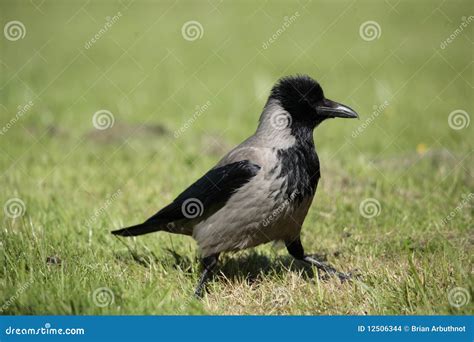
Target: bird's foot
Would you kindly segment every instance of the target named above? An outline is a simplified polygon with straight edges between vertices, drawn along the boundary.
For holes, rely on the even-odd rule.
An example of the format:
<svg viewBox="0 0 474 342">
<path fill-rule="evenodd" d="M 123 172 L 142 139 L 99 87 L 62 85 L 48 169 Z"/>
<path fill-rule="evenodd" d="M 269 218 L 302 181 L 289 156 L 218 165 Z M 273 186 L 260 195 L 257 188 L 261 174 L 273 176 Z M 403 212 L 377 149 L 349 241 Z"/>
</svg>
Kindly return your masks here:
<svg viewBox="0 0 474 342">
<path fill-rule="evenodd" d="M 342 282 L 349 281 L 352 277 L 351 273 L 345 273 L 337 271 L 334 267 L 330 265 L 323 261 L 319 260 L 313 255 L 307 255 L 302 259 L 306 262 L 311 265 L 316 267 L 321 270 L 323 270 L 326 274 L 331 275 L 337 276 L 340 280 Z"/>
<path fill-rule="evenodd" d="M 200 300 L 201 299 L 203 298 L 204 292 L 204 287 L 199 284 L 198 285 L 195 290 L 194 294 L 195 298 Z"/>
</svg>

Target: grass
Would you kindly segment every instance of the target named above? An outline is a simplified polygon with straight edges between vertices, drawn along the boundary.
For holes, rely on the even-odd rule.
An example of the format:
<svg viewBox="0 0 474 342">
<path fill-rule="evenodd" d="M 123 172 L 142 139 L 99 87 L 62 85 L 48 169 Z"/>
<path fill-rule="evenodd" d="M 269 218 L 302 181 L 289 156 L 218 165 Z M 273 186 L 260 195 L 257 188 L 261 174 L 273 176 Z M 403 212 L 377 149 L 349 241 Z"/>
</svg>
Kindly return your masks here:
<svg viewBox="0 0 474 342">
<path fill-rule="evenodd" d="M 459 27 L 471 8 L 469 1 L 409 1 L 268 2 L 257 5 L 249 1 L 227 2 L 81 2 L 63 3 L 47 0 L 40 5 L 29 2 L 3 1 L 0 5 L 1 24 L 17 19 L 26 26 L 25 38 L 14 41 L 0 38 L 0 122 L 3 127 L 17 117 L 0 138 L 1 202 L 7 212 L 7 201 L 18 197 L 24 205 L 20 216 L 3 214 L 0 233 L 0 309 L 6 314 L 473 314 L 473 300 L 462 301 L 462 295 L 472 297 L 473 203 L 471 195 L 473 188 L 473 124 L 456 131 L 448 125 L 448 115 L 458 108 L 472 114 L 473 63 L 472 58 L 473 23 L 469 24 L 444 49 L 439 45 Z M 211 167 L 229 149 L 254 132 L 260 111 L 274 81 L 283 75 L 305 72 L 321 81 L 327 96 L 354 107 L 361 115 L 361 121 L 336 120 L 322 124 L 313 134 L 322 165 L 322 180 L 303 229 L 302 241 L 307 251 L 325 255 L 330 263 L 345 271 L 357 270 L 360 280 L 342 285 L 336 279 L 320 279 L 314 272 L 291 260 L 282 246 L 270 244 L 222 257 L 220 270 L 202 302 L 191 297 L 199 272 L 196 244 L 189 238 L 161 233 L 130 239 L 116 239 L 108 233 L 111 229 L 143 221 Z M 181 26 L 189 20 L 197 20 L 203 27 L 203 37 L 191 42 L 182 38 Z M 93 113 L 103 109 L 113 113 L 114 127 L 98 131 L 92 124 Z M 382 28 L 380 37 L 369 42 L 360 38 L 359 26 L 372 19 Z M 369 219 L 361 215 L 359 205 L 370 197 L 380 204 L 378 215 Z M 107 17 L 119 13 L 123 15 L 87 50 L 84 45 L 104 26 Z M 284 31 L 276 32 L 291 15 L 297 17 Z M 31 108 L 18 118 L 18 108 L 31 102 Z M 191 121 L 197 105 L 209 107 Z M 265 50 L 261 45 L 276 33 L 277 37 Z M 451 305 L 448 297 L 461 299 L 461 307 Z M 453 288 L 462 288 L 455 297 Z"/>
</svg>

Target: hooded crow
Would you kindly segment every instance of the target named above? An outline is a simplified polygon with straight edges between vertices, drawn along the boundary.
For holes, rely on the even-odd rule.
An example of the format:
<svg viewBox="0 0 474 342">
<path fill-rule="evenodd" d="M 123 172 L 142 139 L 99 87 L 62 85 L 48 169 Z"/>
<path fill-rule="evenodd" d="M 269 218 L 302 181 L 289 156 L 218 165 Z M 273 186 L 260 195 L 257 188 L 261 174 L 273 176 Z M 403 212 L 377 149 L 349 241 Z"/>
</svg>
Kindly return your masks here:
<svg viewBox="0 0 474 342">
<path fill-rule="evenodd" d="M 349 107 L 326 98 L 320 85 L 309 76 L 299 75 L 281 78 L 272 89 L 259 120 L 258 128 L 255 133 L 227 154 L 207 173 L 184 191 L 171 203 L 141 224 L 113 231 L 116 236 L 133 236 L 162 231 L 192 236 L 198 243 L 202 258 L 203 270 L 195 292 L 196 296 L 201 297 L 207 282 L 217 262 L 220 253 L 245 249 L 276 240 L 284 241 L 288 251 L 293 257 L 316 267 L 343 280 L 348 279 L 349 275 L 337 271 L 329 265 L 304 252 L 300 237 L 301 228 L 316 191 L 320 175 L 320 167 L 313 140 L 313 129 L 328 118 L 358 118 L 357 113 Z"/>
</svg>

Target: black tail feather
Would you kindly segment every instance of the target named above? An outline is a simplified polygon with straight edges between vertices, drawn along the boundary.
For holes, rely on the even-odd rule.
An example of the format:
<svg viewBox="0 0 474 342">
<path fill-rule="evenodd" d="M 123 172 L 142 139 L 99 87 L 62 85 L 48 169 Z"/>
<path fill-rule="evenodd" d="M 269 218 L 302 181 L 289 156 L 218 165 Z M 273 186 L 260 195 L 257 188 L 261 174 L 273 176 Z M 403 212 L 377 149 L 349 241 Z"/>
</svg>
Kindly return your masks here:
<svg viewBox="0 0 474 342">
<path fill-rule="evenodd" d="M 112 231 L 111 233 L 115 235 L 122 236 L 134 236 L 141 235 L 154 232 L 161 230 L 160 225 L 156 223 L 150 222 L 144 222 L 144 223 L 124 228 L 117 230 Z"/>
</svg>

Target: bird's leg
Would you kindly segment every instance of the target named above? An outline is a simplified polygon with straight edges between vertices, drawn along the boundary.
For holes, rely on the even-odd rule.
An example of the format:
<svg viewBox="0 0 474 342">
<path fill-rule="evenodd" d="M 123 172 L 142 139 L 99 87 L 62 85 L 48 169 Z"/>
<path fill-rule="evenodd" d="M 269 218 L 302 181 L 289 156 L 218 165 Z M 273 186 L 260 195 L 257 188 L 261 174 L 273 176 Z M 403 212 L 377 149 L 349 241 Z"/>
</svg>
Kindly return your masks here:
<svg viewBox="0 0 474 342">
<path fill-rule="evenodd" d="M 198 298 L 202 298 L 205 288 L 205 286 L 207 282 L 210 278 L 213 270 L 217 264 L 218 260 L 219 254 L 215 254 L 202 258 L 201 263 L 202 261 L 203 270 L 199 281 L 195 291 L 195 296 Z"/>
<path fill-rule="evenodd" d="M 299 238 L 296 239 L 286 242 L 286 246 L 288 251 L 295 259 L 303 261 L 322 270 L 327 273 L 331 275 L 337 275 L 341 281 L 344 281 L 350 279 L 350 275 L 345 273 L 340 272 L 330 265 L 321 261 L 310 255 L 304 255 L 304 249 Z"/>
</svg>

